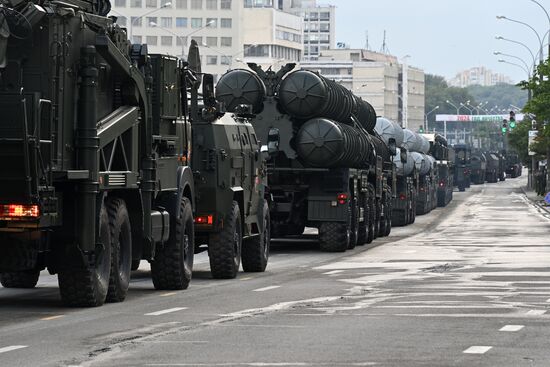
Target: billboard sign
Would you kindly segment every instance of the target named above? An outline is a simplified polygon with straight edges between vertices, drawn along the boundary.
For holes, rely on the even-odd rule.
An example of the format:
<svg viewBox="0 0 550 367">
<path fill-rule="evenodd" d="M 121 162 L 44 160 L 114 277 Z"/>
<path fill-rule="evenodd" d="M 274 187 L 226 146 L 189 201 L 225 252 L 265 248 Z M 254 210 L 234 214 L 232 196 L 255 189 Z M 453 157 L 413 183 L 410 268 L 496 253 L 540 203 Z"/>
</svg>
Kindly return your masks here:
<svg viewBox="0 0 550 367">
<path fill-rule="evenodd" d="M 501 122 L 505 119 L 509 119 L 509 114 L 489 115 L 456 115 L 440 114 L 436 114 L 436 121 L 445 122 L 443 121 L 452 122 Z M 524 114 L 515 114 L 517 123 L 524 120 Z"/>
</svg>

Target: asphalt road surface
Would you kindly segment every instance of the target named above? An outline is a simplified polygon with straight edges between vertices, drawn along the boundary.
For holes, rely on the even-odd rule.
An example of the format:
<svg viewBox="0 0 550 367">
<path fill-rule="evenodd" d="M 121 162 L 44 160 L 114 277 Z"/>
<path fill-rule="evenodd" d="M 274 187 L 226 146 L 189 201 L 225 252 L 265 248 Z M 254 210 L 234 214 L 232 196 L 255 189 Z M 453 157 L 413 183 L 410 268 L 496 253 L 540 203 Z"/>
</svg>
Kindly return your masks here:
<svg viewBox="0 0 550 367">
<path fill-rule="evenodd" d="M 496 184 L 474 186 L 465 193 L 455 192 L 454 201 L 447 207 L 418 218 L 413 226 L 393 229 L 390 237 L 342 254 L 321 253 L 316 248 L 315 236 L 309 235 L 297 240 L 274 243 L 268 272 L 260 274 L 240 274 L 236 280 L 220 281 L 211 279 L 206 255 L 198 255 L 191 288 L 181 292 L 154 292 L 146 262 L 135 273 L 126 302 L 90 309 L 64 308 L 60 303 L 56 277 L 44 274 L 34 290 L 0 289 L 0 366 L 550 366 L 550 220 L 521 194 L 520 186 L 525 184 L 525 177 Z"/>
</svg>

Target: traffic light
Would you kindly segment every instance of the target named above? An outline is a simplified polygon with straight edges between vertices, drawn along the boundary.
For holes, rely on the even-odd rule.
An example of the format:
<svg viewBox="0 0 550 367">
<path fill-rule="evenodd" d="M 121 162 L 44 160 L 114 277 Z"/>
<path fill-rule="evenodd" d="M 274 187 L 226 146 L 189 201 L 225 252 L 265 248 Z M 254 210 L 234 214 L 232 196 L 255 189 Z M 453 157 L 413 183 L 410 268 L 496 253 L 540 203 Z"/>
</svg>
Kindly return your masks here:
<svg viewBox="0 0 550 367">
<path fill-rule="evenodd" d="M 508 130 L 508 122 L 505 118 L 504 120 L 503 118 L 501 130 L 503 134 L 506 134 Z"/>
<path fill-rule="evenodd" d="M 514 111 L 510 111 L 509 120 L 509 126 L 511 130 L 515 128 L 517 126 L 516 123 L 515 117 L 515 113 Z"/>
<path fill-rule="evenodd" d="M 419 128 L 419 133 L 424 133 L 424 127 L 421 125 Z"/>
</svg>

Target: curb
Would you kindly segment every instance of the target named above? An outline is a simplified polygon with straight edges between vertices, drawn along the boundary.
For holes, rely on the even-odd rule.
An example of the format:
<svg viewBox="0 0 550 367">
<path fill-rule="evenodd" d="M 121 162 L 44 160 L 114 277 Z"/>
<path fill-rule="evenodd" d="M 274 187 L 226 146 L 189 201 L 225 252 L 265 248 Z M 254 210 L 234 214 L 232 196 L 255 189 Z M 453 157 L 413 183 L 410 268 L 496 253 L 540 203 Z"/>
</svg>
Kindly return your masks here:
<svg viewBox="0 0 550 367">
<path fill-rule="evenodd" d="M 543 210 L 549 214 L 550 214 L 550 205 L 546 204 L 543 198 L 541 196 L 540 199 L 533 199 L 528 193 L 528 192 L 524 186 L 522 186 L 521 189 L 522 192 L 530 202 L 531 202 L 537 207 L 542 210 Z M 528 191 L 531 192 L 533 191 Z"/>
</svg>

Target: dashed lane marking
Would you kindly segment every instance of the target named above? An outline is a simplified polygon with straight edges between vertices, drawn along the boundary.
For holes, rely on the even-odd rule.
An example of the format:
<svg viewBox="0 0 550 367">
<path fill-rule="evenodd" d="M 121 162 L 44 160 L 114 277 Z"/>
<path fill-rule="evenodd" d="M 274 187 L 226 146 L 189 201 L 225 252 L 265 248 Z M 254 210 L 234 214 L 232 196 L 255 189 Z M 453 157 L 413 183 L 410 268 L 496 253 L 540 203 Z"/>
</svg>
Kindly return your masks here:
<svg viewBox="0 0 550 367">
<path fill-rule="evenodd" d="M 14 346 L 9 346 L 1 348 L 0 349 L 0 353 L 3 353 L 12 351 L 20 349 L 26 348 L 29 346 L 17 345 L 12 345 Z"/>
<path fill-rule="evenodd" d="M 170 293 L 166 293 L 159 295 L 162 297 L 167 297 L 172 296 L 178 294 L 175 292 L 168 292 Z"/>
<path fill-rule="evenodd" d="M 333 275 L 338 274 L 343 272 L 343 270 L 335 270 L 331 271 L 323 273 L 323 275 Z"/>
<path fill-rule="evenodd" d="M 483 354 L 490 350 L 493 347 L 491 346 L 472 346 L 463 351 L 463 353 L 468 354 Z"/>
<path fill-rule="evenodd" d="M 244 278 L 239 278 L 240 281 L 244 281 L 253 279 L 253 277 L 242 277 Z"/>
<path fill-rule="evenodd" d="M 49 321 L 57 319 L 64 317 L 64 315 L 55 315 L 53 316 L 45 317 L 40 319 L 40 320 L 45 321 Z"/>
<path fill-rule="evenodd" d="M 542 315 L 546 313 L 546 310 L 531 310 L 526 313 L 528 315 L 532 315 L 537 316 Z"/>
<path fill-rule="evenodd" d="M 147 316 L 156 316 L 163 315 L 169 313 L 175 312 L 187 309 L 187 307 L 177 307 L 175 308 L 167 309 L 149 313 L 144 314 Z"/>
<path fill-rule="evenodd" d="M 514 332 L 518 331 L 524 328 L 524 325 L 506 325 L 504 326 L 498 331 Z"/>
<path fill-rule="evenodd" d="M 282 287 L 280 286 L 269 286 L 267 287 L 261 288 L 253 290 L 255 292 L 262 292 L 271 290 L 276 289 Z"/>
</svg>

